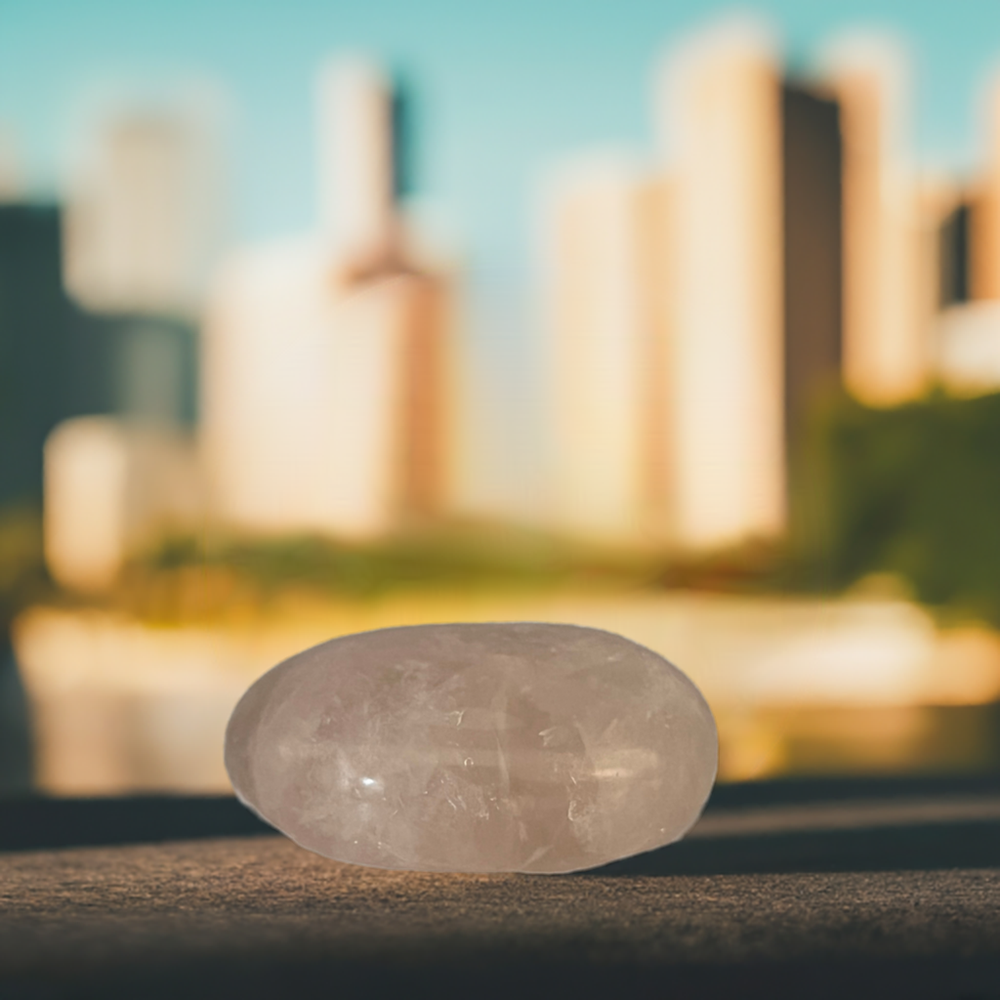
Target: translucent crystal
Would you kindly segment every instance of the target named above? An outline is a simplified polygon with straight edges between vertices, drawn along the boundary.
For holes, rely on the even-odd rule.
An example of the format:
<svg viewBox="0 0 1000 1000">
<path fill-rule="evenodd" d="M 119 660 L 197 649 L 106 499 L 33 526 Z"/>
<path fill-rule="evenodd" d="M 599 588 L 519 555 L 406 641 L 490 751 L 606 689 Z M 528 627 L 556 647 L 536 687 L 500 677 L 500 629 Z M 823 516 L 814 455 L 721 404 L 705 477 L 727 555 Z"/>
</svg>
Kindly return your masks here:
<svg viewBox="0 0 1000 1000">
<path fill-rule="evenodd" d="M 711 711 L 691 680 L 656 653 L 612 633 L 576 626 L 533 623 L 483 623 L 399 627 L 338 638 L 294 656 L 266 673 L 246 692 L 233 713 L 226 735 L 226 766 L 239 799 L 303 847 L 341 861 L 386 868 L 435 871 L 556 873 L 588 868 L 679 840 L 696 820 L 713 786 L 717 764 L 717 735 Z"/>
</svg>

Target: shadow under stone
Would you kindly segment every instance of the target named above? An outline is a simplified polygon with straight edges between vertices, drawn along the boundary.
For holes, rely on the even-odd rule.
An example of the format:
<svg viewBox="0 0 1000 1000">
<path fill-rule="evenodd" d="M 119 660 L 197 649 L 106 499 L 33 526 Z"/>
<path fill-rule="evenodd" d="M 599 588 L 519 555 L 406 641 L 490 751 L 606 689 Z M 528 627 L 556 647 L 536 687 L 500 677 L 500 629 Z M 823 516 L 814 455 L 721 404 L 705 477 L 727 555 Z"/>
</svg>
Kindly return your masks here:
<svg viewBox="0 0 1000 1000">
<path fill-rule="evenodd" d="M 830 830 L 688 839 L 648 853 L 620 860 L 583 874 L 596 877 L 818 873 L 1000 867 L 1000 819 L 963 822 L 912 824 L 843 830 Z"/>
<path fill-rule="evenodd" d="M 270 834 L 276 832 L 232 796 L 189 796 L 152 795 L 85 799 L 65 799 L 34 796 L 0 803 L 0 851 L 38 850 L 93 846 L 107 846 Z"/>
<path fill-rule="evenodd" d="M 925 803 L 933 809 L 938 802 L 1000 798 L 1000 777 L 988 775 L 955 777 L 790 780 L 717 786 L 705 812 L 706 822 L 743 814 L 745 810 L 775 817 L 773 829 L 713 833 L 696 831 L 683 841 L 586 872 L 587 877 L 603 877 L 915 870 L 1000 867 L 1000 816 L 995 810 L 989 816 L 921 819 L 865 825 L 859 804 Z M 106 846 L 274 833 L 272 829 L 231 796 L 184 796 L 156 795 L 87 799 L 64 799 L 25 795 L 0 801 L 0 852 L 87 846 Z M 863 821 L 848 828 L 782 829 L 781 813 L 789 808 L 854 811 Z M 14 748 L 20 755 L 20 771 L 14 772 L 22 783 L 28 777 L 26 726 Z"/>
</svg>

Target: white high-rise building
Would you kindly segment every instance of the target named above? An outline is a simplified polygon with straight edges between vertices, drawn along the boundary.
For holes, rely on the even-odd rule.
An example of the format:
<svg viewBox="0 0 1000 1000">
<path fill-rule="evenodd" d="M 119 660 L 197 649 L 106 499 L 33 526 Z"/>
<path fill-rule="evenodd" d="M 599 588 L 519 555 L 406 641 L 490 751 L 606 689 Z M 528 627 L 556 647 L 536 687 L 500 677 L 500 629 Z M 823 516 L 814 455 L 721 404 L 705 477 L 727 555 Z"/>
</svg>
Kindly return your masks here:
<svg viewBox="0 0 1000 1000">
<path fill-rule="evenodd" d="M 394 131 L 391 83 L 380 70 L 367 61 L 354 58 L 333 61 L 323 68 L 319 76 L 317 91 L 320 178 L 319 185 L 322 220 L 326 231 L 340 252 L 356 255 L 383 253 L 396 234 L 396 209 L 394 193 Z"/>
<path fill-rule="evenodd" d="M 555 526 L 560 530 L 601 541 L 630 544 L 662 538 L 665 526 L 662 480 L 666 456 L 657 406 L 663 402 L 663 329 L 656 291 L 657 238 L 661 233 L 664 189 L 655 177 L 619 157 L 600 157 L 571 165 L 552 178 L 546 206 L 545 278 L 547 325 L 551 333 L 550 365 L 553 391 Z"/>
<path fill-rule="evenodd" d="M 98 591 L 112 584 L 130 556 L 172 532 L 184 534 L 199 528 L 205 503 L 193 444 L 186 435 L 162 427 L 127 423 L 108 417 L 80 417 L 60 423 L 47 438 L 44 455 L 44 542 L 46 562 L 54 579 L 64 586 L 81 591 Z"/>
<path fill-rule="evenodd" d="M 388 275 L 350 288 L 336 287 L 332 261 L 321 241 L 300 240 L 241 252 L 220 273 L 206 322 L 203 423 L 206 466 L 219 519 L 238 528 L 271 532 L 309 531 L 368 538 L 393 530 L 411 507 L 432 513 L 439 500 L 443 442 L 439 414 L 412 413 L 412 386 L 420 361 L 412 356 L 423 338 L 438 339 L 440 318 L 424 315 L 427 302 L 440 292 L 427 278 L 404 274 Z M 426 365 L 439 372 L 443 343 L 425 345 Z M 410 474 L 408 464 L 420 449 L 430 452 L 421 468 Z M 423 477 L 435 481 L 425 490 L 413 485 Z"/>
<path fill-rule="evenodd" d="M 895 43 L 874 36 L 850 36 L 830 47 L 824 58 L 824 79 L 840 103 L 844 156 L 844 325 L 843 361 L 845 386 L 859 399 L 873 405 L 892 405 L 918 395 L 925 389 L 931 364 L 931 321 L 923 295 L 924 277 L 920 186 L 908 158 L 906 128 L 907 71 L 904 57 Z"/>
<path fill-rule="evenodd" d="M 937 297 L 943 308 L 936 318 L 934 344 L 937 380 L 952 394 L 968 396 L 997 392 L 1000 387 L 1000 76 L 994 75 L 980 94 L 980 133 L 983 139 L 980 164 L 966 190 L 953 190 L 951 200 L 932 219 L 939 272 L 951 279 L 945 295 Z"/>
<path fill-rule="evenodd" d="M 552 331 L 556 446 L 557 525 L 575 534 L 598 539 L 663 544 L 691 553 L 781 534 L 785 527 L 786 488 L 783 283 L 781 88 L 778 61 L 771 39 L 753 27 L 731 25 L 694 37 L 671 54 L 659 91 L 667 163 L 653 174 L 603 161 L 563 176 L 555 186 L 548 219 L 548 324 Z"/>
<path fill-rule="evenodd" d="M 376 68 L 353 61 L 325 71 L 320 85 L 321 131 L 324 219 L 321 233 L 236 252 L 220 270 L 211 294 L 204 332 L 203 449 L 216 518 L 240 530 L 275 534 L 304 531 L 359 538 L 376 537 L 441 509 L 445 487 L 445 291 L 443 282 L 421 271 L 406 248 L 393 192 L 392 90 Z"/>
<path fill-rule="evenodd" d="M 669 290 L 666 412 L 673 541 L 680 549 L 701 550 L 782 533 L 786 512 L 782 289 L 781 114 L 778 60 L 771 39 L 752 25 L 734 24 L 710 30 L 674 51 L 661 81 L 663 126 L 674 192 L 666 222 L 668 249 L 661 259 L 661 286 Z"/>
<path fill-rule="evenodd" d="M 107 312 L 191 313 L 200 305 L 208 275 L 219 252 L 223 230 L 220 160 L 215 122 L 206 108 L 171 107 L 160 110 L 138 110 L 108 115 L 95 132 L 71 180 L 67 200 L 64 241 L 64 272 L 68 290 L 84 307 Z"/>
</svg>

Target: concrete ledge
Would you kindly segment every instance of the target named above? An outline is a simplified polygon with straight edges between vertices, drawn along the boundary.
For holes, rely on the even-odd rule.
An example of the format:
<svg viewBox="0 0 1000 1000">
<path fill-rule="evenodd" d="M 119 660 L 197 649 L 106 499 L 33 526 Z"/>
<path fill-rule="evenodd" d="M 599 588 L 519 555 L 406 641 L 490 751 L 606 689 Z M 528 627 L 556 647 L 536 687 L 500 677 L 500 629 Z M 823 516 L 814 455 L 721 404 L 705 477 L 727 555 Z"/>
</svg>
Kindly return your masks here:
<svg viewBox="0 0 1000 1000">
<path fill-rule="evenodd" d="M 448 875 L 380 871 L 328 862 L 274 835 L 181 840 L 126 846 L 10 851 L 0 857 L 0 997 L 9 998 L 144 997 L 426 996 L 831 997 L 1000 997 L 1000 827 L 992 778 L 964 782 L 794 782 L 720 788 L 701 834 L 665 850 L 572 877 Z M 0 829 L 18 809 L 49 809 L 49 820 L 92 809 L 119 823 L 130 815 L 172 817 L 174 834 L 204 837 L 245 815 L 232 800 L 7 803 L 0 811 Z"/>
</svg>

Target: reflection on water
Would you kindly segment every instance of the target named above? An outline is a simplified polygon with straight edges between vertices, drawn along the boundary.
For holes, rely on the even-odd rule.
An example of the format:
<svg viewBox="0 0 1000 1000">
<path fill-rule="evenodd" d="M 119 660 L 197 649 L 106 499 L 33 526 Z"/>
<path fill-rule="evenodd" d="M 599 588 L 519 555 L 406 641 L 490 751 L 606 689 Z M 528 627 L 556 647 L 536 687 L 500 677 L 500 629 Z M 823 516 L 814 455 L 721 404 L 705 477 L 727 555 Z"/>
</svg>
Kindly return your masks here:
<svg viewBox="0 0 1000 1000">
<path fill-rule="evenodd" d="M 831 707 L 808 705 L 797 707 L 763 708 L 755 712 L 719 718 L 722 746 L 721 777 L 734 780 L 787 775 L 811 775 L 919 773 L 944 773 L 995 769 L 1000 763 L 1000 707 L 995 702 L 983 705 L 949 706 L 853 706 Z"/>
<path fill-rule="evenodd" d="M 717 716 L 721 740 L 720 778 L 732 780 L 788 774 L 968 771 L 1000 765 L 1000 637 L 980 626 L 942 629 L 918 605 L 882 597 L 830 601 L 683 594 L 606 595 L 565 592 L 545 595 L 424 592 L 372 600 L 332 600 L 271 613 L 242 624 L 158 627 L 104 612 L 37 608 L 21 617 L 14 635 L 34 716 L 38 786 L 63 795 L 141 790 L 223 791 L 229 788 L 222 762 L 222 737 L 229 712 L 250 682 L 284 657 L 336 635 L 394 625 L 437 621 L 532 620 L 571 622 L 615 631 L 659 651 L 684 669 L 701 688 Z"/>
</svg>

